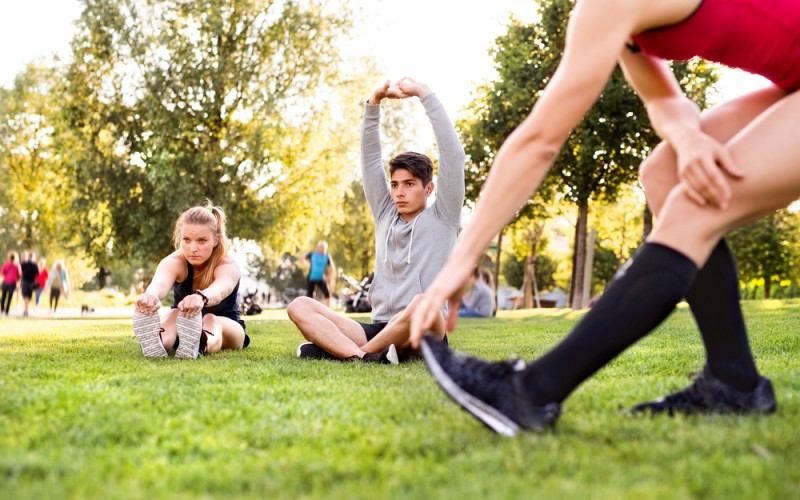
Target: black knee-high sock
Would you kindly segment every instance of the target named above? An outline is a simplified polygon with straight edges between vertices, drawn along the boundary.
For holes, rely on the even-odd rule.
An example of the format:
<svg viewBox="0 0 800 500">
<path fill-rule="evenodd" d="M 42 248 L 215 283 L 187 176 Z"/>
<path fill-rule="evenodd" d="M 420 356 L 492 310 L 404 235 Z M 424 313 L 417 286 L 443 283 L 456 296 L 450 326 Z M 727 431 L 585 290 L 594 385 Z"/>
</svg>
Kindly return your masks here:
<svg viewBox="0 0 800 500">
<path fill-rule="evenodd" d="M 709 368 L 716 377 L 742 390 L 751 391 L 758 383 L 759 377 L 750 348 L 740 304 L 738 275 L 733 257 L 727 244 L 723 239 L 713 251 L 706 264 L 698 273 L 686 296 L 702 336 L 706 351 Z"/>
<path fill-rule="evenodd" d="M 601 297 L 564 340 L 546 355 L 529 365 L 524 376 L 525 385 L 529 389 L 535 404 L 542 405 L 551 402 L 561 402 L 583 381 L 660 324 L 673 310 L 677 303 L 681 301 L 696 276 L 697 268 L 693 262 L 684 255 L 668 247 L 654 243 L 647 243 L 639 251 L 618 273 Z"/>
</svg>

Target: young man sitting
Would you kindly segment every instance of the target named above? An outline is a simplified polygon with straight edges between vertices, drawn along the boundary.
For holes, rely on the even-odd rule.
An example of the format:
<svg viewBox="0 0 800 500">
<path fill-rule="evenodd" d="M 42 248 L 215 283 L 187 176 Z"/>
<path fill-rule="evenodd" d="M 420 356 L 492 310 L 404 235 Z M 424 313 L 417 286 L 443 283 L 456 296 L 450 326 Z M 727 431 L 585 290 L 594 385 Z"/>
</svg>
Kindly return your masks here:
<svg viewBox="0 0 800 500">
<path fill-rule="evenodd" d="M 421 294 L 429 285 L 445 262 L 456 241 L 464 197 L 464 152 L 451 121 L 441 103 L 425 84 L 406 77 L 392 85 L 388 81 L 374 91 L 366 104 L 361 133 L 362 179 L 367 200 L 376 224 L 375 276 L 369 294 L 372 310 L 372 323 L 359 323 L 307 297 L 299 297 L 290 304 L 287 312 L 307 341 L 299 346 L 297 356 L 303 358 L 360 359 L 367 362 L 398 363 L 398 349 L 405 356 L 417 356 L 408 343 L 411 313 Z M 385 98 L 403 99 L 415 96 L 420 99 L 432 124 L 439 152 L 438 191 L 435 202 L 428 208 L 427 200 L 434 190 L 432 161 L 425 155 L 412 152 L 402 153 L 389 161 L 390 182 L 387 186 L 380 145 L 380 101 Z M 432 330 L 438 338 L 445 338 L 444 318 L 440 317 Z"/>
</svg>

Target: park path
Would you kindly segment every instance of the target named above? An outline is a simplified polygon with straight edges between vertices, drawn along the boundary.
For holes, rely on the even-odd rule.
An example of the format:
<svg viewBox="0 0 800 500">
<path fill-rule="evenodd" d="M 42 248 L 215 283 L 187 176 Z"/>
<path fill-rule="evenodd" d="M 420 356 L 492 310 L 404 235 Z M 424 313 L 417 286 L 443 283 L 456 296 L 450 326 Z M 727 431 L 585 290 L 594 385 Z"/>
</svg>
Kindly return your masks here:
<svg viewBox="0 0 800 500">
<path fill-rule="evenodd" d="M 121 307 L 103 307 L 97 308 L 92 312 L 81 314 L 81 307 L 59 307 L 55 314 L 51 314 L 46 308 L 33 309 L 32 306 L 29 310 L 29 319 L 75 319 L 79 318 L 92 319 L 123 318 L 132 318 L 133 314 L 133 305 Z M 21 306 L 12 308 L 9 315 L 10 318 L 24 319 L 22 315 L 23 311 Z"/>
</svg>

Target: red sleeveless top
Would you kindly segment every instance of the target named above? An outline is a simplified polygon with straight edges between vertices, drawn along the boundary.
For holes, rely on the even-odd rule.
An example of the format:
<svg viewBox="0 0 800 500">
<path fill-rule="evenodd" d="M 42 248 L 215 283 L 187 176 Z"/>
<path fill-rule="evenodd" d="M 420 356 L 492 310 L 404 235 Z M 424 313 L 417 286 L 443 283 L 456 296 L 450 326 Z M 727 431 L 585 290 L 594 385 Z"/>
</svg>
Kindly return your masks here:
<svg viewBox="0 0 800 500">
<path fill-rule="evenodd" d="M 800 0 L 702 0 L 695 12 L 686 19 L 676 24 L 647 31 L 634 36 L 634 41 L 642 52 L 668 60 L 686 60 L 696 56 L 734 68 L 738 68 L 764 77 L 788 91 L 800 90 Z"/>
</svg>

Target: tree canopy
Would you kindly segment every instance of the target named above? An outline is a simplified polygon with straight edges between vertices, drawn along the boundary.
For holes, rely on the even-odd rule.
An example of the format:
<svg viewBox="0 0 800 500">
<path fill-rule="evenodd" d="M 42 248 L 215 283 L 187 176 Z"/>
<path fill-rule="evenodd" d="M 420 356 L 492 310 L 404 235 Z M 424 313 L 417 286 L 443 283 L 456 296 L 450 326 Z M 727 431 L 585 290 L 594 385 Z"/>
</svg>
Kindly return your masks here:
<svg viewBox="0 0 800 500">
<path fill-rule="evenodd" d="M 170 251 L 171 226 L 181 211 L 208 199 L 231 213 L 229 233 L 279 246 L 303 240 L 314 227 L 314 218 L 327 200 L 321 193 L 337 183 L 346 147 L 340 139 L 343 112 L 336 107 L 336 84 L 340 78 L 338 41 L 347 26 L 347 8 L 315 0 L 297 1 L 250 0 L 241 2 L 160 0 L 86 0 L 73 44 L 73 62 L 68 68 L 63 117 L 70 150 L 68 171 L 78 196 L 74 200 L 86 232 L 82 242 L 99 263 L 105 255 L 154 256 Z"/>
</svg>

